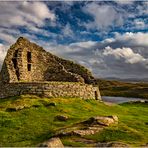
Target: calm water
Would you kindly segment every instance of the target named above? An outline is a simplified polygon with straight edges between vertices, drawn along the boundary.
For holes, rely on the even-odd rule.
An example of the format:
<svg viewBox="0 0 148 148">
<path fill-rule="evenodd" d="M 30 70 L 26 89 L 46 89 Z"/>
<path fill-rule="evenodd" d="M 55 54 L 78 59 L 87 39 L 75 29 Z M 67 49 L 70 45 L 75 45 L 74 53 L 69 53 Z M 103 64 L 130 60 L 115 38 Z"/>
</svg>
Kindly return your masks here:
<svg viewBox="0 0 148 148">
<path fill-rule="evenodd" d="M 133 101 L 146 100 L 144 99 L 139 98 L 135 98 L 121 97 L 114 97 L 106 96 L 102 96 L 102 100 L 106 102 L 117 103 L 117 104 L 127 102 Z"/>
</svg>

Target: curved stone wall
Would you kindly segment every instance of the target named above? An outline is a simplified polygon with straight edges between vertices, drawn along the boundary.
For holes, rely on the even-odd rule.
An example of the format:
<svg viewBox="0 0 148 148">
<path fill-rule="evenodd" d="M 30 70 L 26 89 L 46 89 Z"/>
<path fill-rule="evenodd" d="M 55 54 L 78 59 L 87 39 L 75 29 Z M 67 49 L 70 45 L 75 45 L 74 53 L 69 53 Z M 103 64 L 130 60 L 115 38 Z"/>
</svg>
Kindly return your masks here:
<svg viewBox="0 0 148 148">
<path fill-rule="evenodd" d="M 4 85 L 4 84 L 0 86 L 0 98 L 5 98 L 7 97 L 20 95 L 27 94 L 38 95 L 44 97 L 77 97 L 85 99 L 101 99 L 100 93 L 98 87 L 94 87 L 91 85 L 81 83 L 65 82 L 20 82 L 18 83 L 9 83 Z"/>
</svg>

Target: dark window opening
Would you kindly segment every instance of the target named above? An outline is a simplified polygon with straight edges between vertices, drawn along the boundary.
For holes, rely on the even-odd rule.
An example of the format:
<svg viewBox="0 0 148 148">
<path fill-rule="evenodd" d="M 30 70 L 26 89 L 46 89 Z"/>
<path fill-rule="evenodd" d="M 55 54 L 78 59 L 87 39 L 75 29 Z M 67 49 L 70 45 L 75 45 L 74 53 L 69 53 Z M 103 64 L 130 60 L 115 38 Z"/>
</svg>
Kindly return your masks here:
<svg viewBox="0 0 148 148">
<path fill-rule="evenodd" d="M 27 65 L 28 71 L 31 71 L 31 64 L 29 64 Z"/>
<path fill-rule="evenodd" d="M 14 53 L 14 56 L 12 57 L 17 58 L 18 54 L 18 50 L 17 49 Z"/>
<path fill-rule="evenodd" d="M 19 82 L 20 79 L 20 74 L 18 69 L 16 69 L 16 75 Z"/>
<path fill-rule="evenodd" d="M 31 63 L 31 52 L 27 52 L 27 59 L 28 63 Z"/>
<path fill-rule="evenodd" d="M 13 58 L 12 60 L 15 70 L 17 67 L 17 59 Z"/>
<path fill-rule="evenodd" d="M 98 100 L 98 93 L 99 92 L 95 91 L 95 99 Z"/>
</svg>

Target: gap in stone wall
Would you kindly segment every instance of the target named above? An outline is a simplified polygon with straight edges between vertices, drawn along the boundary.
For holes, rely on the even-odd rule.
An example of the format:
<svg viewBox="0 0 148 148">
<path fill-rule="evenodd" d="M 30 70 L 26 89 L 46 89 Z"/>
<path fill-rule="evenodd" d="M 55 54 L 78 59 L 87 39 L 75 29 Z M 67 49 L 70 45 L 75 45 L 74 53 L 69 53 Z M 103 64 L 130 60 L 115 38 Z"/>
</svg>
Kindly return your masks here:
<svg viewBox="0 0 148 148">
<path fill-rule="evenodd" d="M 27 67 L 28 71 L 31 71 L 31 64 L 27 64 Z"/>
<path fill-rule="evenodd" d="M 99 92 L 95 91 L 95 99 L 98 100 L 98 93 Z"/>
<path fill-rule="evenodd" d="M 31 66 L 32 58 L 31 52 L 28 51 L 27 54 L 27 63 L 28 61 L 27 67 L 28 71 L 31 71 L 31 68 L 32 64 Z"/>
<path fill-rule="evenodd" d="M 18 57 L 18 50 L 14 50 L 16 51 L 14 52 L 12 60 L 15 71 L 16 75 L 18 80 L 20 80 L 20 75 L 18 65 L 17 59 Z"/>
<path fill-rule="evenodd" d="M 32 55 L 31 57 L 31 52 L 27 52 L 27 59 L 28 63 L 31 63 L 31 59 Z"/>
<path fill-rule="evenodd" d="M 18 59 L 14 58 L 12 60 L 14 68 L 16 69 L 17 67 L 17 60 Z"/>
</svg>

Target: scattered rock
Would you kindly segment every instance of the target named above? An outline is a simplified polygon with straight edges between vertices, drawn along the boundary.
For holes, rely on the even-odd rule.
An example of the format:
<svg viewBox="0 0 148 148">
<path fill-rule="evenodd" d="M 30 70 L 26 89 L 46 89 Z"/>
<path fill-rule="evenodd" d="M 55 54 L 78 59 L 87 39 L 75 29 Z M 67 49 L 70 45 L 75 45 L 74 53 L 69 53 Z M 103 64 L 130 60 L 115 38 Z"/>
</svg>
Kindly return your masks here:
<svg viewBox="0 0 148 148">
<path fill-rule="evenodd" d="M 10 107 L 11 108 L 7 108 L 6 111 L 9 112 L 17 111 L 16 108 Z"/>
<path fill-rule="evenodd" d="M 109 126 L 109 125 L 114 123 L 118 123 L 118 117 L 116 116 L 98 116 L 96 117 L 92 117 L 85 121 L 84 122 L 78 123 L 74 126 L 70 128 L 65 129 L 60 131 L 58 131 L 57 136 L 69 136 L 73 135 L 82 136 L 80 137 L 87 135 L 92 135 L 101 131 L 107 126 Z"/>
<path fill-rule="evenodd" d="M 118 117 L 115 115 L 111 115 L 113 116 L 109 116 L 107 117 L 114 118 L 112 119 L 116 122 L 118 122 Z"/>
<path fill-rule="evenodd" d="M 102 142 L 97 143 L 96 147 L 129 147 L 129 145 L 125 144 L 125 143 L 113 141 L 114 142 L 106 142 L 100 143 Z"/>
<path fill-rule="evenodd" d="M 75 130 L 73 131 L 73 135 L 85 136 L 86 135 L 92 135 L 102 130 L 103 130 L 103 128 L 95 127 L 88 127 L 88 129 L 79 130 Z"/>
<path fill-rule="evenodd" d="M 31 106 L 37 108 L 40 107 L 42 106 L 40 104 L 36 104 L 36 105 Z"/>
<path fill-rule="evenodd" d="M 45 105 L 46 107 L 51 106 L 56 106 L 56 103 L 55 102 L 51 102 L 51 103 Z"/>
<path fill-rule="evenodd" d="M 24 109 L 25 108 L 29 108 L 31 106 L 27 106 L 23 105 L 25 106 L 19 106 L 13 107 L 9 107 L 5 110 L 8 112 L 12 112 Z"/>
<path fill-rule="evenodd" d="M 148 148 L 148 143 L 147 143 L 143 145 L 140 146 L 143 147 Z"/>
<path fill-rule="evenodd" d="M 64 115 L 58 115 L 54 118 L 57 120 L 62 121 L 67 121 L 68 119 L 68 117 Z"/>
<path fill-rule="evenodd" d="M 57 147 L 61 148 L 64 147 L 64 146 L 61 141 L 60 138 L 56 137 L 54 138 L 52 138 L 47 141 L 44 142 L 39 145 L 39 147 L 46 147 L 50 148 Z"/>
<path fill-rule="evenodd" d="M 87 123 L 93 125 L 98 125 L 96 124 L 104 126 L 109 126 L 111 124 L 119 122 L 118 121 L 118 117 L 116 116 L 95 116 L 97 117 L 92 117 L 85 121 L 84 123 Z"/>
</svg>

